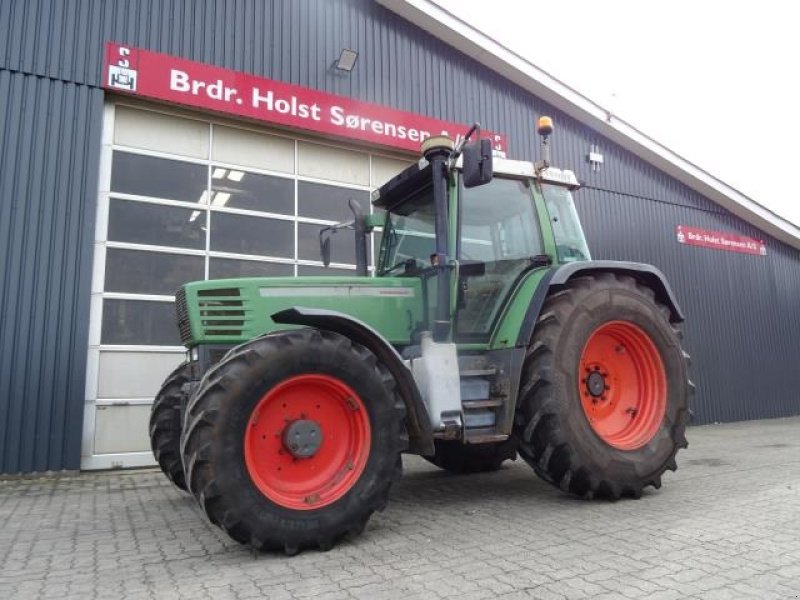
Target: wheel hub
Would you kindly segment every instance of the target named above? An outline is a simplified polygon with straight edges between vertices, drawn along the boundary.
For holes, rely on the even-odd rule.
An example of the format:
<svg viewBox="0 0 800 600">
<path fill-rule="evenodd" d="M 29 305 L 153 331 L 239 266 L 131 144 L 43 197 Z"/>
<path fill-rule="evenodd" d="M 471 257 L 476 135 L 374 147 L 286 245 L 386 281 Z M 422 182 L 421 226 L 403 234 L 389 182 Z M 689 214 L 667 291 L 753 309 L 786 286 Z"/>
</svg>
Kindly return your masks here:
<svg viewBox="0 0 800 600">
<path fill-rule="evenodd" d="M 604 394 L 606 387 L 605 378 L 601 372 L 597 371 L 593 371 L 586 377 L 586 386 L 589 393 L 596 398 L 600 397 Z"/>
<path fill-rule="evenodd" d="M 349 492 L 362 475 L 370 455 L 371 438 L 370 419 L 366 406 L 357 393 L 340 378 L 321 373 L 305 373 L 288 377 L 265 392 L 252 411 L 245 435 L 244 445 L 246 466 L 253 483 L 270 501 L 290 510 L 314 510 L 330 505 Z"/>
<path fill-rule="evenodd" d="M 285 429 L 283 435 L 283 444 L 290 454 L 296 458 L 309 458 L 315 455 L 321 446 L 323 437 L 321 428 L 319 423 L 315 421 L 307 419 L 299 419 L 289 423 Z"/>
</svg>

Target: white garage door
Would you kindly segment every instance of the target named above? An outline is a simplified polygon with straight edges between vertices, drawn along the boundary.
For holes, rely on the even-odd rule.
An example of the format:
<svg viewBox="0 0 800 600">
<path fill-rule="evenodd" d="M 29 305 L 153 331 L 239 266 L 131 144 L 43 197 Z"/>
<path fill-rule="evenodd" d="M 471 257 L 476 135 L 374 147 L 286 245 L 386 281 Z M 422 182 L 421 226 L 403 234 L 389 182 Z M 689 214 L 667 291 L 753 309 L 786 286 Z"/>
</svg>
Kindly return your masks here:
<svg viewBox="0 0 800 600">
<path fill-rule="evenodd" d="M 185 358 L 174 317 L 174 291 L 186 281 L 232 277 L 355 273 L 352 235 L 333 236 L 331 268 L 325 269 L 319 260 L 318 233 L 321 226 L 352 218 L 346 200 L 356 198 L 366 210 L 370 191 L 404 168 L 410 159 L 374 154 L 313 139 L 298 139 L 279 133 L 196 117 L 190 114 L 117 103 L 105 107 L 95 245 L 82 465 L 84 469 L 144 466 L 154 464 L 146 429 L 152 400 L 165 376 Z"/>
</svg>

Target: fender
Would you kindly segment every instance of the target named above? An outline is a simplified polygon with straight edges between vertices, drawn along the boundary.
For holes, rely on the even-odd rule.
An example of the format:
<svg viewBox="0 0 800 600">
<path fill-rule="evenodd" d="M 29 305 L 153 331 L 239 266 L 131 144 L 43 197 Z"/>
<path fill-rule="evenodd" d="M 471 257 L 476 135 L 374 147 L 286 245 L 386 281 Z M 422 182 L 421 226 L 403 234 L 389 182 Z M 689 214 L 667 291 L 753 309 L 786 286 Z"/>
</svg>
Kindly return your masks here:
<svg viewBox="0 0 800 600">
<path fill-rule="evenodd" d="M 587 274 L 607 272 L 630 275 L 653 290 L 658 301 L 668 307 L 670 311 L 670 323 L 680 323 L 685 320 L 684 315 L 666 278 L 662 272 L 654 266 L 647 264 L 623 261 L 598 260 L 568 263 L 552 269 L 546 274 L 532 299 L 520 329 L 517 341 L 517 346 L 526 346 L 531 338 L 535 324 L 545 300 L 551 289 L 561 287 L 574 277 Z"/>
<path fill-rule="evenodd" d="M 406 407 L 409 448 L 410 452 L 432 456 L 435 452 L 432 433 L 429 425 L 430 419 L 410 370 L 406 366 L 397 350 L 377 331 L 365 323 L 346 314 L 335 311 L 302 307 L 294 307 L 271 314 L 271 318 L 276 323 L 308 326 L 338 333 L 368 348 L 389 371 L 395 379 L 400 394 Z"/>
</svg>

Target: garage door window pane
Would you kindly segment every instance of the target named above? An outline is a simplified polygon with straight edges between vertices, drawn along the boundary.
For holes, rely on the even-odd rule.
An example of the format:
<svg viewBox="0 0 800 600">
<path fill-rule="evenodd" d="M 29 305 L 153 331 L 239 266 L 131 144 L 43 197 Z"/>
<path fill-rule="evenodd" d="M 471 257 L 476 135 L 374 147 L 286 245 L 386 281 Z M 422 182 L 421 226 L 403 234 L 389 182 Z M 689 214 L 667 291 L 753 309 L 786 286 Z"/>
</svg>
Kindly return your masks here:
<svg viewBox="0 0 800 600">
<path fill-rule="evenodd" d="M 209 275 L 210 279 L 220 279 L 246 277 L 259 277 L 290 276 L 294 275 L 294 265 L 288 264 L 220 258 L 210 258 Z"/>
<path fill-rule="evenodd" d="M 299 259 L 320 261 L 319 231 L 324 226 L 300 223 L 298 227 L 298 255 Z M 343 229 L 331 235 L 331 262 L 350 264 L 355 263 L 355 244 L 353 230 Z"/>
<path fill-rule="evenodd" d="M 135 300 L 105 299 L 103 303 L 103 310 L 101 343 L 116 345 L 181 345 L 179 333 L 176 323 L 175 309 L 173 302 L 160 302 Z"/>
<path fill-rule="evenodd" d="M 245 172 L 238 170 L 219 167 L 212 167 L 212 206 L 220 206 L 290 215 L 294 215 L 294 180 Z"/>
<path fill-rule="evenodd" d="M 205 249 L 205 211 L 194 211 L 190 209 L 117 199 L 112 199 L 109 209 L 108 240 L 135 243 L 201 249 Z"/>
<path fill-rule="evenodd" d="M 353 219 L 348 204 L 348 199 L 353 198 L 359 202 L 365 213 L 369 213 L 369 194 L 363 191 L 300 181 L 298 185 L 298 214 L 302 217 L 329 220 L 339 222 Z"/>
<path fill-rule="evenodd" d="M 213 212 L 211 219 L 211 250 L 232 253 L 293 258 L 294 252 L 294 222 L 290 221 Z"/>
<path fill-rule="evenodd" d="M 207 188 L 208 166 L 122 152 L 118 151 L 114 153 L 112 168 L 111 191 L 115 192 L 194 202 L 205 201 L 204 193 Z"/>
<path fill-rule="evenodd" d="M 109 248 L 106 257 L 105 291 L 110 292 L 172 295 L 183 284 L 189 281 L 203 280 L 204 276 L 204 258 L 200 256 L 191 256 L 165 253 Z"/>
</svg>

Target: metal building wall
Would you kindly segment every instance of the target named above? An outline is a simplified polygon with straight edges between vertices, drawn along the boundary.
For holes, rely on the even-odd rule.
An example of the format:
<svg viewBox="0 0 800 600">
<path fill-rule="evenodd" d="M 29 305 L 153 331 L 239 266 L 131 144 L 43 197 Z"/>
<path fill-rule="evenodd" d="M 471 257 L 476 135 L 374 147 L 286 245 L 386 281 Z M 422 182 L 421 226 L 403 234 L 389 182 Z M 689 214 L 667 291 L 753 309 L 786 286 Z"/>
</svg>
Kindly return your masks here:
<svg viewBox="0 0 800 600">
<path fill-rule="evenodd" d="M 7 70 L 0 70 L 0 265 L 0 473 L 78 469 L 88 327 L 88 304 L 91 267 L 91 243 L 94 226 L 100 122 L 95 118 L 102 105 L 102 92 L 90 87 L 46 79 Z"/>
<path fill-rule="evenodd" d="M 790 365 L 800 354 L 800 321 L 796 317 L 800 264 L 798 252 L 768 237 L 769 256 L 762 258 L 679 246 L 674 240 L 674 227 L 681 223 L 767 238 L 713 203 L 473 61 L 368 0 L 72 0 L 11 0 L 0 3 L 0 179 L 0 262 L 3 266 L 0 300 L 0 472 L 74 468 L 78 466 L 94 207 L 103 91 L 99 89 L 104 42 L 111 40 L 466 124 L 475 120 L 509 137 L 509 157 L 531 160 L 534 152 L 533 123 L 541 112 L 555 117 L 554 160 L 573 169 L 587 187 L 579 195 L 579 206 L 595 257 L 635 259 L 655 263 L 668 274 L 689 315 L 687 343 L 694 356 L 694 375 L 698 385 L 696 411 L 699 422 L 799 414 L 800 371 Z M 344 46 L 360 51 L 355 71 L 341 76 L 330 67 Z M 585 158 L 592 143 L 598 145 L 606 160 L 600 172 L 592 172 Z"/>
</svg>

